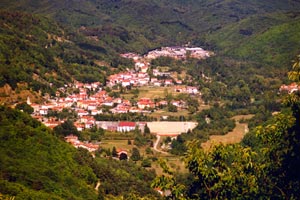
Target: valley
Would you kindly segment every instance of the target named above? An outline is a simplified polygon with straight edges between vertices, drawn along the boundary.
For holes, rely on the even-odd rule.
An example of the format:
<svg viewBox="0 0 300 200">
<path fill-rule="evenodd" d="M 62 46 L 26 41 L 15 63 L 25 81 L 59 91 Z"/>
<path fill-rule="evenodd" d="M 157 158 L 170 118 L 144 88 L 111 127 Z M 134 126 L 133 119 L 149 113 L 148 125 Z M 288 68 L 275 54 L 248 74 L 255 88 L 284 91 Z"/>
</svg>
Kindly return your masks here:
<svg viewBox="0 0 300 200">
<path fill-rule="evenodd" d="M 47 0 L 33 1 L 1 0 L 0 7 L 0 199 L 46 199 L 103 200 L 232 199 L 299 199 L 300 139 L 299 91 L 300 51 L 300 1 L 262 0 L 245 1 L 239 0 L 162 0 L 158 1 L 146 0 Z"/>
</svg>

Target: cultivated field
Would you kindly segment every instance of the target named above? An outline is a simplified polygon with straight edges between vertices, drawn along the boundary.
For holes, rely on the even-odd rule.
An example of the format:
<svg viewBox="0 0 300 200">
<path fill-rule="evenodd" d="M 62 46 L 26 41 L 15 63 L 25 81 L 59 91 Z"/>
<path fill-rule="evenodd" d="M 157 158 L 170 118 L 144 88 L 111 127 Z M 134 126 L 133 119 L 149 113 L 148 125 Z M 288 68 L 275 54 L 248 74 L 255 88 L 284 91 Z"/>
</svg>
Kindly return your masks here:
<svg viewBox="0 0 300 200">
<path fill-rule="evenodd" d="M 236 120 L 236 126 L 233 131 L 232 131 L 225 135 L 214 135 L 210 136 L 210 139 L 206 142 L 201 144 L 202 148 L 205 150 L 209 150 L 213 145 L 221 143 L 226 144 L 231 144 L 238 143 L 242 140 L 244 136 L 248 131 L 248 124 L 244 123 L 239 123 L 239 120 L 244 119 L 249 119 L 253 117 L 253 115 L 239 115 L 232 118 Z"/>
<path fill-rule="evenodd" d="M 140 87 L 139 90 L 139 94 L 138 98 L 148 98 L 152 99 L 165 98 L 167 94 L 177 95 L 180 93 L 176 93 L 174 90 L 174 87 L 154 87 L 146 86 L 144 87 Z"/>
</svg>

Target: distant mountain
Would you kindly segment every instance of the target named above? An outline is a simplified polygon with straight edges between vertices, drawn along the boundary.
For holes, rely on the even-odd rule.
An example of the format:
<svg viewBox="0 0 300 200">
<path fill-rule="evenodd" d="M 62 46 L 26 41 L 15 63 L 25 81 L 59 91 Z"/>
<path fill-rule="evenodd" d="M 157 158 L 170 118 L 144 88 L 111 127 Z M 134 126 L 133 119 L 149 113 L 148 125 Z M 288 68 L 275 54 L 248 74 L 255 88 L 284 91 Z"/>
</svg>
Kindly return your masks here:
<svg viewBox="0 0 300 200">
<path fill-rule="evenodd" d="M 262 15 L 256 15 L 239 21 L 239 22 L 229 25 L 222 29 L 208 35 L 207 36 L 208 43 L 213 43 L 221 50 L 223 54 L 238 59 L 258 62 L 270 65 L 283 66 L 290 62 L 295 56 L 300 53 L 300 12 L 287 12 L 283 13 L 274 13 Z"/>
<path fill-rule="evenodd" d="M 240 25 L 247 20 L 251 23 L 254 29 L 258 28 L 255 23 L 261 23 L 255 20 L 259 16 L 265 16 L 290 12 L 288 13 L 298 12 L 300 5 L 300 1 L 292 0 L 287 1 L 277 0 L 255 0 L 251 1 L 235 0 L 228 0 L 224 1 L 220 0 L 159 0 L 83 0 L 43 0 L 39 1 L 31 0 L 22 1 L 12 0 L 2 0 L 2 8 L 13 10 L 20 10 L 38 14 L 46 15 L 51 17 L 60 23 L 76 28 L 85 27 L 84 33 L 89 36 L 96 36 L 101 40 L 106 40 L 107 36 L 112 40 L 107 40 L 113 48 L 120 51 L 129 50 L 134 50 L 143 53 L 149 49 L 164 45 L 184 44 L 188 42 L 204 44 L 206 36 L 215 33 L 219 33 L 230 34 L 230 28 L 236 24 Z M 278 25 L 279 21 L 276 24 L 266 21 L 265 28 L 270 28 L 274 25 Z M 224 38 L 225 42 L 231 38 Z M 224 47 L 217 43 L 216 46 Z M 208 47 L 212 44 L 206 44 Z"/>
</svg>

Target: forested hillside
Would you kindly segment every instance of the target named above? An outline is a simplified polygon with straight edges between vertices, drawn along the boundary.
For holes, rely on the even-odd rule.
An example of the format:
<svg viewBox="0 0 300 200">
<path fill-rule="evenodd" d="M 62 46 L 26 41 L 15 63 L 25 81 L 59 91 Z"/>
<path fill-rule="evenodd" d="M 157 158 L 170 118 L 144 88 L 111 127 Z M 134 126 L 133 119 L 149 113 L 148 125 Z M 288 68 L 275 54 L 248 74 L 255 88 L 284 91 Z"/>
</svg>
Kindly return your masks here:
<svg viewBox="0 0 300 200">
<path fill-rule="evenodd" d="M 0 11 L 0 64 L 1 62 L 0 71 L 0 86 L 3 87 L 6 83 L 14 90 L 30 90 L 40 92 L 43 96 L 45 93 L 54 94 L 57 88 L 61 87 L 65 84 L 71 83 L 75 80 L 83 82 L 99 82 L 103 83 L 105 78 L 105 73 L 109 73 L 110 69 L 104 66 L 95 64 L 100 59 L 104 64 L 115 61 L 114 68 L 122 64 L 126 65 L 131 62 L 121 60 L 112 48 L 106 49 L 79 34 L 61 26 L 56 22 L 46 17 L 19 12 L 4 11 Z M 18 83 L 22 83 L 22 87 L 18 87 Z M 11 94 L 1 94 L 5 96 Z"/>
<path fill-rule="evenodd" d="M 293 56 L 299 53 L 298 49 L 300 38 L 299 32 L 300 26 L 298 9 L 300 5 L 299 1 L 253 1 L 249 2 L 239 1 L 218 1 L 214 0 L 204 1 L 144 1 L 134 0 L 106 1 L 102 0 L 92 1 L 85 0 L 75 1 L 29 1 L 1 1 L 1 7 L 9 11 L 1 11 L 1 73 L 0 86 L 4 86 L 7 82 L 13 89 L 17 88 L 17 83 L 26 82 L 28 89 L 45 92 L 53 94 L 56 88 L 74 80 L 86 82 L 98 81 L 103 82 L 112 67 L 123 69 L 131 65 L 129 61 L 121 60 L 117 54 L 130 51 L 144 53 L 151 49 L 163 46 L 187 44 L 201 46 L 217 53 L 211 62 L 193 64 L 191 72 L 199 74 L 205 70 L 217 79 L 221 78 L 215 75 L 230 76 L 244 80 L 253 88 L 253 81 L 246 74 L 253 73 L 267 80 L 275 76 L 284 79 L 284 73 Z M 54 84 L 55 88 L 50 88 L 49 83 Z"/>
<path fill-rule="evenodd" d="M 115 1 L 105 0 L 100 0 L 92 1 L 88 0 L 72 1 L 50 1 L 44 0 L 39 2 L 28 0 L 21 3 L 17 1 L 2 1 L 2 5 L 12 10 L 19 10 L 42 14 L 52 18 L 65 25 L 77 28 L 84 27 L 86 35 L 98 36 L 100 43 L 104 41 L 113 45 L 114 49 L 144 52 L 152 48 L 167 45 L 185 44 L 188 42 L 205 44 L 209 46 L 213 44 L 205 42 L 205 38 L 212 33 L 221 32 L 225 35 L 230 33 L 238 34 L 240 30 L 232 30 L 232 25 L 239 24 L 245 24 L 243 19 L 248 19 L 253 30 L 248 27 L 240 27 L 242 35 L 244 30 L 262 34 L 261 25 L 266 30 L 285 21 L 283 19 L 279 20 L 264 21 L 256 18 L 272 19 L 274 14 L 275 16 L 282 15 L 285 19 L 285 14 L 289 13 L 289 21 L 296 17 L 300 3 L 297 1 L 290 1 L 284 2 L 279 0 L 273 1 L 268 0 L 247 2 L 243 1 L 229 1 L 207 0 L 186 1 L 176 0 L 170 1 L 164 0 L 160 1 L 122 0 Z M 236 40 L 227 37 L 226 40 L 239 44 Z"/>
<path fill-rule="evenodd" d="M 274 65 L 281 68 L 293 58 L 299 51 L 297 47 L 299 43 L 299 39 L 300 13 L 296 12 L 287 12 L 285 13 L 275 13 L 263 15 L 260 14 L 241 20 L 213 33 L 208 35 L 208 40 L 216 44 L 218 48 L 222 50 L 222 54 L 244 61 L 252 61 L 258 63 L 261 65 Z"/>
<path fill-rule="evenodd" d="M 63 199 L 67 198 L 80 199 L 96 199 L 96 193 L 92 190 L 97 180 L 96 176 L 88 166 L 78 163 L 75 159 L 76 150 L 72 147 L 56 138 L 51 131 L 39 122 L 33 119 L 28 115 L 12 109 L 0 107 L 1 119 L 0 131 L 1 135 L 1 159 L 1 193 L 17 197 L 17 199 L 27 199 L 31 198 L 38 199 Z"/>
<path fill-rule="evenodd" d="M 150 187 L 150 183 L 154 178 L 155 174 L 137 166 L 134 163 L 111 160 L 103 158 L 98 158 L 94 159 L 88 151 L 84 149 L 78 150 L 55 136 L 56 133 L 52 131 L 28 115 L 19 111 L 0 106 L 0 137 L 1 141 L 0 148 L 0 194 L 10 197 L 14 197 L 18 199 L 94 199 L 106 197 L 110 199 L 125 196 L 126 198 L 141 197 L 152 199 L 159 199 L 158 195 Z M 101 190 L 97 191 L 95 189 L 97 182 L 101 182 Z"/>
</svg>

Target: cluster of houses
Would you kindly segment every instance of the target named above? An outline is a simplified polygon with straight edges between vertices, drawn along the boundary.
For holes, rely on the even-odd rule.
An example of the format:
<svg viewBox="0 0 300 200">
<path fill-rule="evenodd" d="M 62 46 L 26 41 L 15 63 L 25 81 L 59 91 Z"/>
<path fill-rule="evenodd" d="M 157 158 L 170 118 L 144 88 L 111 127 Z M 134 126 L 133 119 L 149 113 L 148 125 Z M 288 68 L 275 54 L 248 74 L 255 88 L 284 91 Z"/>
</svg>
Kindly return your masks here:
<svg viewBox="0 0 300 200">
<path fill-rule="evenodd" d="M 190 94 L 194 94 L 194 95 L 198 94 L 202 95 L 201 94 L 197 87 L 191 86 L 177 86 L 174 88 L 175 92 L 186 93 Z"/>
<path fill-rule="evenodd" d="M 158 87 L 165 86 L 169 86 L 182 84 L 182 80 L 174 80 L 169 77 L 171 73 L 167 72 L 160 72 L 156 69 L 153 70 L 153 75 L 157 77 L 155 77 L 150 78 L 148 74 L 149 73 L 139 72 L 131 72 L 133 71 L 121 72 L 117 74 L 111 75 L 110 75 L 107 80 L 107 86 L 112 87 L 118 85 L 119 85 L 123 87 L 135 86 L 133 87 L 144 86 L 149 86 L 149 85 Z M 166 77 L 163 79 L 158 79 L 157 76 L 164 77 Z"/>
<path fill-rule="evenodd" d="M 140 73 L 131 72 L 121 73 L 110 76 L 107 83 L 108 86 L 113 86 L 117 84 L 121 84 L 124 87 L 131 85 L 134 86 L 142 86 L 148 84 L 154 86 L 168 86 L 176 84 L 178 85 L 182 84 L 182 80 L 174 80 L 167 77 L 171 77 L 171 72 L 162 72 L 157 69 L 152 69 L 152 73 L 155 78 L 151 77 L 146 73 L 150 71 L 149 69 L 150 63 L 147 61 L 161 57 L 171 57 L 175 59 L 186 59 L 188 56 L 194 58 L 200 59 L 204 59 L 213 55 L 213 53 L 209 51 L 206 51 L 199 47 L 192 47 L 194 48 L 186 47 L 177 46 L 173 47 L 162 47 L 161 49 L 157 49 L 149 52 L 143 56 L 139 55 L 135 53 L 128 53 L 120 54 L 121 57 L 131 59 L 135 62 L 135 71 L 138 71 Z M 159 79 L 156 77 L 163 77 L 163 79 Z"/>
<path fill-rule="evenodd" d="M 64 138 L 66 142 L 70 143 L 70 144 L 76 148 L 82 148 L 86 149 L 93 154 L 91 155 L 94 156 L 95 156 L 93 152 L 97 151 L 100 147 L 100 145 L 98 144 L 91 143 L 87 142 L 83 142 L 78 139 L 78 136 L 76 136 L 72 134 L 70 134 Z M 120 159 L 123 153 L 125 156 L 125 158 L 129 159 L 128 155 L 128 151 L 123 149 L 116 149 L 117 153 L 117 157 Z"/>
<path fill-rule="evenodd" d="M 128 100 L 120 98 L 116 98 L 110 97 L 106 91 L 101 88 L 99 83 L 84 84 L 80 83 L 76 83 L 74 87 L 80 90 L 78 93 L 69 95 L 65 97 L 60 97 L 58 96 L 54 99 L 49 99 L 47 103 L 39 104 L 31 103 L 29 98 L 26 103 L 32 106 L 34 110 L 33 117 L 39 120 L 49 127 L 52 128 L 59 125 L 65 121 L 47 115 L 54 112 L 61 112 L 67 108 L 73 110 L 77 115 L 77 120 L 74 124 L 79 132 L 85 129 L 89 129 L 95 126 L 111 131 L 117 131 L 121 132 L 134 130 L 137 126 L 142 132 L 145 125 L 144 123 L 136 123 L 110 122 L 96 121 L 95 115 L 102 114 L 102 107 L 105 106 L 110 107 L 109 111 L 114 114 L 131 113 L 148 113 L 156 109 L 160 109 L 166 106 L 170 103 L 180 109 L 188 108 L 186 102 L 182 100 L 172 100 L 168 102 L 165 100 L 153 100 L 149 98 L 140 98 L 134 105 Z M 198 92 L 197 87 L 185 86 L 177 87 L 174 90 L 180 92 L 187 92 L 191 94 L 197 94 Z M 86 92 L 90 89 L 98 91 L 91 95 Z"/>
<path fill-rule="evenodd" d="M 203 49 L 200 47 L 186 47 L 178 46 L 174 46 L 172 47 L 163 47 L 160 49 L 156 49 L 145 54 L 144 57 L 134 53 L 129 53 L 121 54 L 122 57 L 132 59 L 135 61 L 144 58 L 150 60 L 155 59 L 159 57 L 171 57 L 175 59 L 185 59 L 188 57 L 199 59 L 204 59 L 213 55 L 213 52 L 207 51 Z"/>
<path fill-rule="evenodd" d="M 289 93 L 290 94 L 292 93 L 300 90 L 300 85 L 297 85 L 296 83 L 292 83 L 289 85 L 285 85 L 285 84 L 280 87 L 279 91 L 281 92 L 285 91 Z"/>
<path fill-rule="evenodd" d="M 137 113 L 150 112 L 143 109 L 148 108 L 152 108 L 154 104 L 150 99 L 146 100 L 144 97 L 137 102 L 137 106 L 132 106 L 130 101 L 120 98 L 114 98 L 109 96 L 106 91 L 101 89 L 100 85 L 97 87 L 92 88 L 99 91 L 92 95 L 87 95 L 87 90 L 93 83 L 89 86 L 86 84 L 76 83 L 74 87 L 79 89 L 79 94 L 72 94 L 66 97 L 57 97 L 54 99 L 49 99 L 47 103 L 43 104 L 39 104 L 31 103 L 29 97 L 26 103 L 32 106 L 34 110 L 33 117 L 39 120 L 49 127 L 52 128 L 64 122 L 64 120 L 60 120 L 56 118 L 52 117 L 46 117 L 52 112 L 62 112 L 64 108 L 68 108 L 73 110 L 77 115 L 77 120 L 74 124 L 77 128 L 78 131 L 91 128 L 95 126 L 107 130 L 124 132 L 134 130 L 137 125 L 139 129 L 143 130 L 145 124 L 141 123 L 137 123 L 133 122 L 129 124 L 120 122 L 100 122 L 95 120 L 94 116 L 102 113 L 101 106 L 106 106 L 111 107 L 110 111 L 115 114 L 118 113 L 125 113 L 132 112 Z"/>
<path fill-rule="evenodd" d="M 134 60 L 135 61 L 141 60 L 143 57 L 141 55 L 134 53 L 129 52 L 129 53 L 120 54 L 121 57 Z"/>
<path fill-rule="evenodd" d="M 69 135 L 65 137 L 65 141 L 71 144 L 76 148 L 82 148 L 86 149 L 90 152 L 94 152 L 95 151 L 99 148 L 99 144 L 95 144 L 86 142 L 83 142 L 79 141 L 78 137 L 74 135 L 70 134 L 72 135 Z"/>
<path fill-rule="evenodd" d="M 212 52 L 206 51 L 199 47 L 195 47 L 191 48 L 187 47 L 176 46 L 174 47 L 162 47 L 161 49 L 157 49 L 149 52 L 145 56 L 145 58 L 150 59 L 155 59 L 159 57 L 171 57 L 175 59 L 186 59 L 188 56 L 192 58 L 203 59 L 204 59 L 213 55 Z"/>
<path fill-rule="evenodd" d="M 101 82 L 89 83 L 85 83 L 75 82 L 74 84 L 68 85 L 59 89 L 56 94 L 56 97 L 52 99 L 48 99 L 46 103 L 40 104 L 35 104 L 30 102 L 30 99 L 26 102 L 33 107 L 34 111 L 33 117 L 41 121 L 47 126 L 52 128 L 64 122 L 54 117 L 50 114 L 62 112 L 66 108 L 73 111 L 77 116 L 77 120 L 74 124 L 77 128 L 78 131 L 91 128 L 95 126 L 108 130 L 117 131 L 129 131 L 134 129 L 137 125 L 137 124 L 130 126 L 122 126 L 125 124 L 112 122 L 97 122 L 95 119 L 95 115 L 102 114 L 102 110 L 103 106 L 108 107 L 110 112 L 114 114 L 129 113 L 148 113 L 156 109 L 160 109 L 169 104 L 173 105 L 180 109 L 184 109 L 187 108 L 186 102 L 181 100 L 172 100 L 170 103 L 164 100 L 154 101 L 148 98 L 140 98 L 134 105 L 128 100 L 111 97 L 103 88 Z M 124 87 L 133 86 L 137 87 L 140 86 L 167 86 L 176 85 L 175 91 L 194 95 L 200 93 L 196 87 L 187 86 L 183 86 L 181 80 L 171 79 L 171 72 L 162 72 L 157 69 L 153 69 L 152 72 L 153 76 L 149 76 L 150 68 L 150 63 L 144 58 L 156 55 L 165 56 L 176 55 L 179 59 L 180 55 L 185 55 L 189 51 L 191 55 L 196 55 L 209 56 L 209 53 L 200 48 L 172 47 L 164 47 L 160 50 L 154 50 L 143 57 L 137 54 L 131 53 L 121 54 L 122 57 L 129 58 L 134 60 L 134 70 L 129 70 L 108 76 L 106 85 L 109 87 L 118 86 Z M 61 94 L 67 94 L 67 90 L 70 90 L 71 87 L 75 92 L 69 95 L 63 97 Z M 139 128 L 143 130 L 143 124 L 138 124 Z"/>
<path fill-rule="evenodd" d="M 148 74 L 148 73 L 141 72 L 135 73 L 137 72 L 133 72 L 127 71 L 129 72 L 123 72 L 109 76 L 107 82 L 107 86 L 112 87 L 119 84 L 120 85 L 123 87 L 134 86 L 144 86 L 149 84 L 150 78 Z"/>
</svg>

